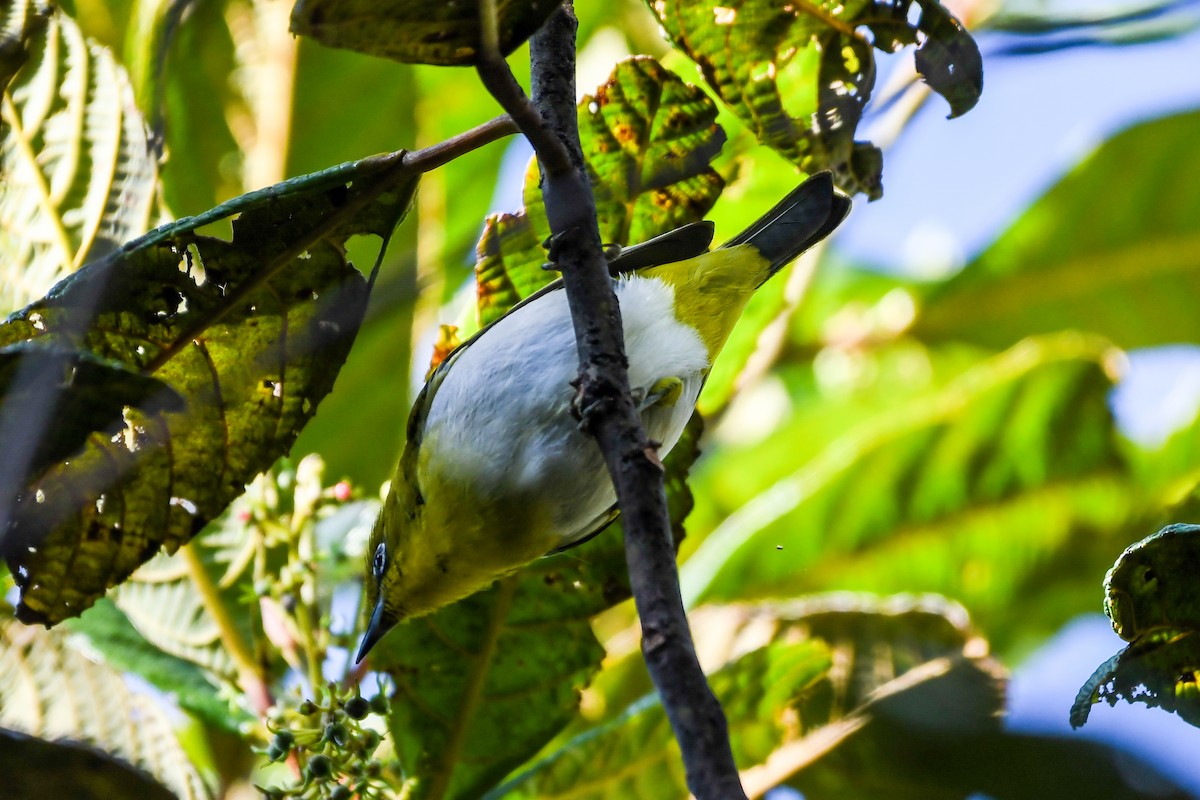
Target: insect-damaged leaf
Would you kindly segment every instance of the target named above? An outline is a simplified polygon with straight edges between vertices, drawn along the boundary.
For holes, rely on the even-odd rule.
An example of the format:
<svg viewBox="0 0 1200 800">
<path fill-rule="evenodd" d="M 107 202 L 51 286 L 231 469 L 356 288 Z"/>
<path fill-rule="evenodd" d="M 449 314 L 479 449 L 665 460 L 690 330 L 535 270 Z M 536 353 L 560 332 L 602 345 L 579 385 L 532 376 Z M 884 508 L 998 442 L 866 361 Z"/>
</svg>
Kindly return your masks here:
<svg viewBox="0 0 1200 800">
<path fill-rule="evenodd" d="M 184 412 L 150 413 L 126 407 L 121 431 L 93 433 L 82 450 L 29 479 L 14 507 L 3 543 L 4 554 L 21 590 L 20 619 L 50 625 L 82 611 L 161 548 L 173 553 L 242 492 L 244 484 L 286 452 L 331 386 L 355 336 L 365 306 L 368 284 L 345 258 L 344 243 L 351 235 L 372 233 L 386 238 L 408 207 L 416 180 L 399 153 L 347 164 L 246 195 L 205 214 L 166 225 L 61 282 L 48 296 L 14 315 L 0 327 L 0 347 L 31 339 L 121 362 L 168 385 L 187 402 Z M 238 212 L 232 242 L 203 236 L 196 229 Z"/>
<path fill-rule="evenodd" d="M 824 169 L 833 170 L 842 189 L 876 198 L 882 194 L 880 150 L 853 138 L 876 78 L 873 47 L 892 52 L 908 44 L 918 44 L 916 65 L 931 87 L 951 103 L 951 117 L 965 113 L 974 105 L 982 89 L 982 63 L 977 46 L 959 22 L 934 0 L 815 0 L 806 3 L 783 0 L 732 0 L 717 7 L 678 0 L 652 0 L 650 6 L 675 44 L 699 65 L 709 84 L 762 141 L 809 173 Z M 919 20 L 910 22 L 913 10 L 920 9 Z M 784 69 L 794 60 L 796 75 Z"/>
<path fill-rule="evenodd" d="M 725 143 L 725 132 L 716 124 L 717 108 L 703 91 L 678 79 L 651 57 L 637 57 L 621 62 L 594 95 L 584 95 L 577 109 L 583 153 L 595 197 L 601 238 L 607 244 L 625 245 L 643 241 L 705 217 L 724 188 L 724 179 L 708 165 Z M 479 244 L 476 269 L 479 322 L 483 326 L 499 318 L 517 302 L 556 278 L 541 268 L 547 256 L 542 244 L 550 232 L 537 182 L 537 165 L 530 165 L 524 192 L 525 209 L 521 213 L 490 216 Z"/>
<path fill-rule="evenodd" d="M 431 3 L 418 0 L 297 0 L 292 13 L 291 30 L 298 35 L 309 36 L 328 46 L 344 48 L 403 62 L 451 66 L 476 64 L 480 47 L 480 6 L 478 0 L 453 0 L 449 2 Z M 496 0 L 496 11 L 500 50 L 507 56 L 533 34 L 560 4 L 551 0 Z"/>
</svg>

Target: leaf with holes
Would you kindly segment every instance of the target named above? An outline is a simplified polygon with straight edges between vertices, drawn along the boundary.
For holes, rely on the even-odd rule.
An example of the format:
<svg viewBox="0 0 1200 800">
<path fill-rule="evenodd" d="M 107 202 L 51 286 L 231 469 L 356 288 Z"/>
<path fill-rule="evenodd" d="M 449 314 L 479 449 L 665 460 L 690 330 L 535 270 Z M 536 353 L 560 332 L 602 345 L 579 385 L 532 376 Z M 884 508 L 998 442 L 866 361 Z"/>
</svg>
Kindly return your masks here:
<svg viewBox="0 0 1200 800">
<path fill-rule="evenodd" d="M 958 21 L 935 0 L 815 0 L 795 3 L 784 0 L 738 0 L 717 6 L 673 0 L 656 0 L 648 3 L 676 46 L 698 64 L 708 83 L 760 140 L 809 173 L 832 169 L 842 190 L 881 197 L 881 152 L 871 144 L 853 140 L 865 106 L 873 90 L 876 76 L 873 48 L 893 52 L 908 44 L 918 44 L 915 64 L 930 86 L 950 101 L 952 117 L 966 112 L 975 104 L 982 90 L 982 62 L 977 46 Z"/>
<path fill-rule="evenodd" d="M 211 795 L 177 740 L 169 718 L 153 699 L 128 690 L 121 673 L 104 664 L 94 662 L 68 644 L 68 637 L 57 631 L 41 631 L 9 621 L 0 626 L 0 725 L 44 738 L 66 738 L 87 742 L 128 761 L 150 774 L 182 800 L 200 800 Z"/>
<path fill-rule="evenodd" d="M 679 79 L 650 57 L 637 57 L 621 62 L 594 95 L 585 95 L 578 105 L 578 121 L 586 165 L 596 201 L 601 238 L 604 243 L 623 245 L 637 243 L 703 218 L 714 205 L 724 186 L 724 179 L 708 165 L 724 145 L 725 133 L 716 123 L 717 108 L 702 90 Z M 541 245 L 550 234 L 538 182 L 537 163 L 531 163 L 524 189 L 525 209 L 521 213 L 489 216 L 477 253 L 476 271 L 479 321 L 483 326 L 499 318 L 518 301 L 555 279 L 553 274 L 542 269 L 547 254 Z"/>
<path fill-rule="evenodd" d="M 251 478 L 285 453 L 331 387 L 360 324 L 368 292 L 365 280 L 346 259 L 344 244 L 352 235 L 372 234 L 387 238 L 408 207 L 417 180 L 398 153 L 347 164 L 246 195 L 205 214 L 162 227 L 63 281 L 46 296 L 0 324 L 0 346 L 30 340 L 84 350 L 164 382 L 186 401 L 185 411 L 149 415 L 129 407 L 118 434 L 93 433 L 83 450 L 32 477 L 22 492 L 3 540 L 4 553 L 21 590 L 20 619 L 51 624 L 77 614 L 162 548 L 172 553 L 225 508 Z M 236 213 L 232 242 L 203 236 L 196 229 Z"/>
<path fill-rule="evenodd" d="M 537 751 L 575 715 L 580 691 L 598 669 L 605 652 L 590 629 L 589 618 L 630 596 L 622 536 L 611 528 L 580 547 L 537 561 L 489 589 L 425 617 L 406 622 L 378 644 L 370 656 L 371 668 L 388 671 L 396 686 L 389 723 L 398 757 L 415 783 L 414 798 L 476 798 Z M 669 509 L 677 542 L 683 538 L 682 521 L 691 510 L 692 498 L 686 484 L 687 473 L 698 454 L 697 443 L 702 427 L 699 417 L 694 417 L 680 441 L 664 461 Z"/>
<path fill-rule="evenodd" d="M 480 45 L 480 4 L 475 0 L 453 0 L 443 3 L 428 3 L 417 0 L 297 0 L 292 13 L 291 30 L 298 35 L 311 37 L 325 45 L 349 49 L 402 62 L 453 66 L 478 64 Z M 557 3 L 540 0 L 498 0 L 495 4 L 499 44 L 502 53 L 507 56 L 533 34 L 558 7 Z"/>
<path fill-rule="evenodd" d="M 156 162 L 126 73 L 107 49 L 86 40 L 74 21 L 57 11 L 29 42 L 29 58 L 4 92 L 1 111 L 5 136 L 0 144 L 0 232 L 0 261 L 4 271 L 0 286 L 0 309 L 7 311 L 25 304 L 45 293 L 54 283 L 86 262 L 102 257 L 149 227 L 157 179 Z"/>
</svg>

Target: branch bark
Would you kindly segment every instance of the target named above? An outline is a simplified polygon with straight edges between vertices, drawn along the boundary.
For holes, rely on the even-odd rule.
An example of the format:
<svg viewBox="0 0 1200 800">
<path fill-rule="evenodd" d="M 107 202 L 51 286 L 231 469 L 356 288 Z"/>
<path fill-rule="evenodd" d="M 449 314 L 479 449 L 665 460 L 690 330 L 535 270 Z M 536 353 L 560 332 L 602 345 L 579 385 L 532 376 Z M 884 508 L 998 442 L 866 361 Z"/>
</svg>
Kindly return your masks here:
<svg viewBox="0 0 1200 800">
<path fill-rule="evenodd" d="M 482 80 L 531 142 L 539 160 L 546 211 L 553 235 L 551 259 L 562 273 L 579 353 L 578 403 L 585 428 L 597 439 L 615 486 L 622 515 L 628 571 L 643 631 L 642 652 L 681 749 L 690 791 L 699 800 L 744 800 L 745 796 L 732 755 L 725 716 L 698 663 L 681 598 L 660 461 L 642 426 L 630 393 L 620 312 L 601 246 L 593 198 L 584 167 L 578 132 L 574 75 L 577 20 L 568 0 L 530 40 L 533 103 L 525 97 L 495 45 L 494 0 L 481 2 L 484 39 L 478 69 Z"/>
</svg>

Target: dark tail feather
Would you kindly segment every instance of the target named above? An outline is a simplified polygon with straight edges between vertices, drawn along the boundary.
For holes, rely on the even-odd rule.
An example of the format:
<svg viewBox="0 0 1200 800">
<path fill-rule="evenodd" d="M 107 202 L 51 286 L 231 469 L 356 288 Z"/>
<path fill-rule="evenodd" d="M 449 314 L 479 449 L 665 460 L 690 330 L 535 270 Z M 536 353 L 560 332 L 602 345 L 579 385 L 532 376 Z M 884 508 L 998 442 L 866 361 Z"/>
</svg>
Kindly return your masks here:
<svg viewBox="0 0 1200 800">
<path fill-rule="evenodd" d="M 727 247 L 748 243 L 760 251 L 771 263 L 770 276 L 831 233 L 843 221 L 851 206 L 850 199 L 834 190 L 831 173 L 822 171 L 805 181 L 750 227 L 723 245 Z"/>
</svg>

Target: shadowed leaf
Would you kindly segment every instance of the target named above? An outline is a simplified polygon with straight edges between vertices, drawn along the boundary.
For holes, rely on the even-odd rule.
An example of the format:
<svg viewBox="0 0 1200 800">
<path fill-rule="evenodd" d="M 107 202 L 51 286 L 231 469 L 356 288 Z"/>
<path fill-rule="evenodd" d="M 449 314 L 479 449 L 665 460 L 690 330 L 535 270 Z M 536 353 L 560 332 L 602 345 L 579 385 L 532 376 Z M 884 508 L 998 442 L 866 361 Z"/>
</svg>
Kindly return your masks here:
<svg viewBox="0 0 1200 800">
<path fill-rule="evenodd" d="M 80 453 L 45 470 L 21 494 L 4 540 L 5 556 L 22 592 L 17 614 L 25 621 L 52 624 L 79 613 L 162 548 L 174 553 L 243 490 L 246 483 L 286 452 L 333 382 L 357 331 L 366 302 L 367 284 L 345 257 L 344 243 L 353 235 L 370 233 L 386 238 L 407 209 L 417 179 L 403 165 L 402 153 L 348 164 L 247 195 L 203 215 L 164 226 L 61 282 L 46 298 L 24 309 L 0 326 L 0 346 L 28 340 L 82 349 L 104 359 L 115 359 L 170 386 L 188 404 L 184 412 L 149 415 L 129 408 L 117 436 L 94 434 Z M 199 234 L 199 227 L 239 212 L 231 243 Z"/>
<path fill-rule="evenodd" d="M 739 0 L 718 6 L 674 0 L 659 0 L 648 3 L 676 46 L 697 63 L 709 84 L 760 140 L 809 173 L 825 169 L 833 170 L 842 189 L 876 198 L 882 195 L 880 150 L 853 138 L 876 79 L 873 47 L 890 52 L 917 43 L 916 64 L 931 87 L 950 101 L 952 117 L 971 109 L 982 91 L 982 61 L 976 44 L 953 16 L 934 0 L 872 0 L 795 2 L 780 0 Z M 915 23 L 909 21 L 917 8 L 921 14 Z"/>
<path fill-rule="evenodd" d="M 717 108 L 699 88 L 684 83 L 651 58 L 641 57 L 622 61 L 594 95 L 585 95 L 578 106 L 580 135 L 596 203 L 601 240 L 608 244 L 627 245 L 643 241 L 703 218 L 716 202 L 725 182 L 708 164 L 726 141 L 723 130 L 715 123 Z M 539 188 L 536 164 L 531 164 L 524 190 L 525 209 L 521 213 L 490 216 L 477 249 L 478 314 L 481 326 L 496 320 L 521 299 L 554 280 L 556 275 L 541 268 L 547 256 L 542 244 L 550 234 Z"/>
<path fill-rule="evenodd" d="M 291 31 L 298 35 L 311 37 L 328 46 L 345 48 L 402 62 L 452 66 L 477 64 L 480 45 L 480 6 L 477 0 L 460 0 L 456 2 L 430 3 L 417 0 L 298 0 L 292 12 Z M 558 3 L 545 0 L 497 0 L 495 5 L 500 49 L 507 56 L 531 36 L 558 7 Z"/>
<path fill-rule="evenodd" d="M 130 765 L 95 748 L 68 741 L 51 742 L 0 728 L 0 769 L 5 776 L 5 797 L 9 800 L 39 800 L 50 797 L 78 800 L 107 800 L 136 797 L 142 800 L 178 800 L 173 793 Z"/>
<path fill-rule="evenodd" d="M 575 714 L 581 690 L 599 668 L 604 652 L 591 630 L 589 619 L 630 595 L 621 533 L 611 528 L 577 548 L 539 560 L 487 590 L 429 615 L 403 624 L 376 646 L 370 657 L 372 668 L 386 670 L 396 682 L 389 724 L 404 771 L 416 780 L 416 798 L 476 797 L 548 742 Z M 682 521 L 691 510 L 692 499 L 686 485 L 687 472 L 698 453 L 696 445 L 702 425 L 697 415 L 665 460 L 669 508 L 677 542 L 682 538 Z"/>
<path fill-rule="evenodd" d="M 149 227 L 157 176 L 155 160 L 125 72 L 107 49 L 86 40 L 73 20 L 56 12 L 29 43 L 29 58 L 12 80 L 2 99 L 3 139 L 0 149 L 0 265 L 0 310 L 12 310 L 45 293 L 54 283 L 86 262 L 102 257 Z"/>
</svg>

